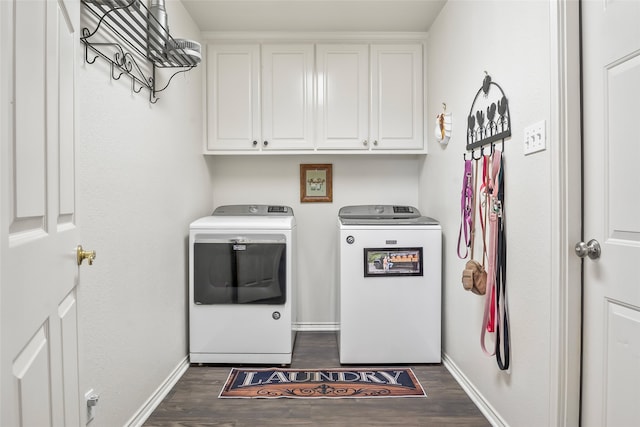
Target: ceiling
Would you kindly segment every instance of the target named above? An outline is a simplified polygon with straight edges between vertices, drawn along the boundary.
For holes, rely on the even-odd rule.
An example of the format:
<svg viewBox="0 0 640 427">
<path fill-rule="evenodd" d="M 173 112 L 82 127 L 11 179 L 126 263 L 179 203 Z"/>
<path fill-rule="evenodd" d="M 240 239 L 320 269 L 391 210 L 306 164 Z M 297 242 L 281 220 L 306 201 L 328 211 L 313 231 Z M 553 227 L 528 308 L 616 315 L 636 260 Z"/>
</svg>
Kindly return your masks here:
<svg viewBox="0 0 640 427">
<path fill-rule="evenodd" d="M 371 32 L 427 32 L 447 0 L 181 0 L 186 9 L 203 32 L 248 31 L 317 32 L 333 31 L 348 32 L 352 31 Z"/>
</svg>

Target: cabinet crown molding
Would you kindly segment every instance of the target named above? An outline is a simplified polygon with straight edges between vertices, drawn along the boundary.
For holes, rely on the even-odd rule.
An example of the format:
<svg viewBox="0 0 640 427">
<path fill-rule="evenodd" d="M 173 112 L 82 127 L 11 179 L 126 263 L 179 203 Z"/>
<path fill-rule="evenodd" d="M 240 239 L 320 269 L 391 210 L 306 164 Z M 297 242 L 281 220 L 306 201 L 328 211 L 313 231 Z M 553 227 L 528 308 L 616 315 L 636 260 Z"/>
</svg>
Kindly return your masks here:
<svg viewBox="0 0 640 427">
<path fill-rule="evenodd" d="M 374 42 L 407 42 L 411 41 L 416 42 L 426 42 L 428 36 L 428 32 L 230 32 L 202 32 L 202 38 L 205 43 L 217 42 L 219 41 L 227 43 L 232 42 L 259 42 L 263 41 L 268 42 L 306 42 L 310 43 L 319 42 L 323 43 L 330 42 L 347 42 L 351 41 Z"/>
</svg>

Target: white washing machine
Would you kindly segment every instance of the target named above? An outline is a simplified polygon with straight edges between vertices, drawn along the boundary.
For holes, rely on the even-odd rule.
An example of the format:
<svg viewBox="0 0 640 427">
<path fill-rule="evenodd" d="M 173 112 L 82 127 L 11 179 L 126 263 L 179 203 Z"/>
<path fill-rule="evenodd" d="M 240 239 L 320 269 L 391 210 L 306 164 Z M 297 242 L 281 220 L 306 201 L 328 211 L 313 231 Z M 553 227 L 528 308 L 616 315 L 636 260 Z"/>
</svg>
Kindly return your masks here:
<svg viewBox="0 0 640 427">
<path fill-rule="evenodd" d="M 295 320 L 295 258 L 296 224 L 292 209 L 286 206 L 248 205 L 230 205 L 216 208 L 211 216 L 198 219 L 190 225 L 189 242 L 189 300 L 190 362 L 195 363 L 219 363 L 290 364 L 295 338 L 293 327 Z"/>
<path fill-rule="evenodd" d="M 441 227 L 434 219 L 422 216 L 416 208 L 408 206 L 372 205 L 344 206 L 339 212 L 339 327 L 338 338 L 340 362 L 344 364 L 356 364 L 441 363 Z"/>
</svg>

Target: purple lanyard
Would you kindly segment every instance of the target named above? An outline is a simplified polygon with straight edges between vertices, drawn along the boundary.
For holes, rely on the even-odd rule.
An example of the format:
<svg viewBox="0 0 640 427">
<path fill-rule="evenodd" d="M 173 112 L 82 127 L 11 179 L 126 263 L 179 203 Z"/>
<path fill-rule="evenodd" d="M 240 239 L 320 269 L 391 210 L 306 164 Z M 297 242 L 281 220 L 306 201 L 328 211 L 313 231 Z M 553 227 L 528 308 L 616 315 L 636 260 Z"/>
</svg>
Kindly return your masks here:
<svg viewBox="0 0 640 427">
<path fill-rule="evenodd" d="M 464 259 L 468 256 L 470 244 L 470 233 L 472 218 L 472 204 L 474 193 L 472 182 L 472 164 L 471 160 L 465 160 L 464 176 L 463 177 L 461 197 L 461 222 L 459 231 L 457 252 L 459 258 Z M 463 235 L 464 237 L 464 255 L 462 254 L 461 245 Z"/>
</svg>

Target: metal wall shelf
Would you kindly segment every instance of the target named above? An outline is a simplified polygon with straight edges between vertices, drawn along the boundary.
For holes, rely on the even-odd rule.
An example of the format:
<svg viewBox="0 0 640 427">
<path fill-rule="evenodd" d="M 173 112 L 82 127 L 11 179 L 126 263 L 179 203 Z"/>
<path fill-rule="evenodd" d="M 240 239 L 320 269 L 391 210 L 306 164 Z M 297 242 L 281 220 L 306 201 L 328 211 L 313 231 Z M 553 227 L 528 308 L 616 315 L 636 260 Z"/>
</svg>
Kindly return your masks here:
<svg viewBox="0 0 640 427">
<path fill-rule="evenodd" d="M 154 103 L 158 101 L 157 93 L 166 89 L 175 75 L 188 71 L 198 65 L 199 61 L 193 57 L 189 48 L 182 45 L 169 35 L 168 30 L 159 23 L 149 12 L 146 6 L 139 0 L 82 0 L 86 13 L 83 17 L 85 25 L 82 29 L 81 41 L 85 44 L 85 61 L 92 65 L 99 56 L 111 64 L 111 77 L 116 80 L 124 74 L 131 78 L 132 91 L 138 93 L 145 87 L 149 92 L 149 102 Z M 159 89 L 156 85 L 156 68 L 181 68 L 171 75 L 164 86 Z M 89 29 L 88 25 L 94 25 L 93 30 Z"/>
</svg>

